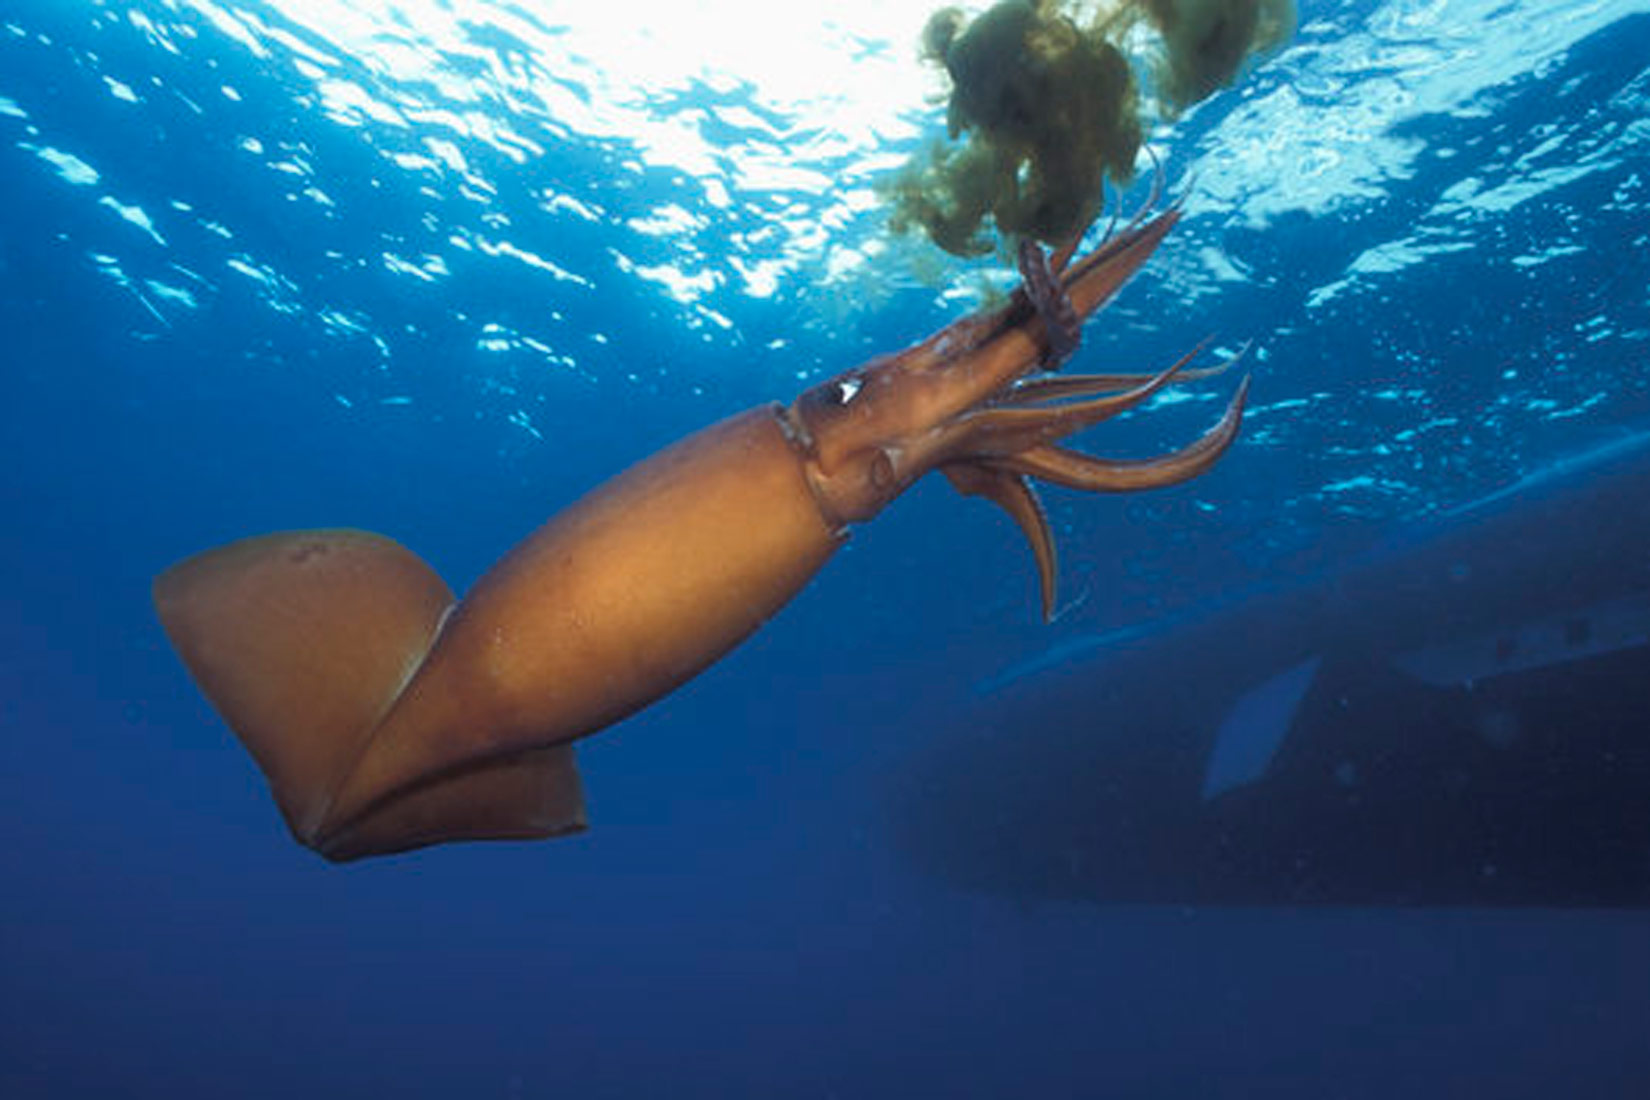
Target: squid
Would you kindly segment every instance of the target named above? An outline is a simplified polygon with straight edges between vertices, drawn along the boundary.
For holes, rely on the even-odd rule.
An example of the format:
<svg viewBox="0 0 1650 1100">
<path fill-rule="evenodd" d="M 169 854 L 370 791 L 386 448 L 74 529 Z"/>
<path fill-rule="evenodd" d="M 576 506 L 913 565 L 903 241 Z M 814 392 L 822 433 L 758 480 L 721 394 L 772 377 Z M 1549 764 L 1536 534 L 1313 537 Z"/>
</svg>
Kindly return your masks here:
<svg viewBox="0 0 1650 1100">
<path fill-rule="evenodd" d="M 1006 510 L 1033 548 L 1045 619 L 1055 606 L 1056 549 L 1032 480 L 1090 492 L 1126 492 L 1172 485 L 1209 470 L 1238 435 L 1248 386 L 1245 376 L 1217 424 L 1181 450 L 1148 460 L 1103 460 L 1063 447 L 1060 440 L 1143 403 L 1166 386 L 1221 369 L 1187 370 L 1195 350 L 1157 374 L 1054 375 L 1041 368 L 1069 354 L 1078 330 L 1154 252 L 1181 214 L 1174 207 L 1138 217 L 1074 263 L 1071 245 L 1054 256 L 1020 254 L 1028 282 L 999 307 L 963 318 L 906 350 L 872 360 L 809 388 L 788 406 L 774 403 L 739 413 L 669 446 L 592 490 L 514 547 L 459 600 L 430 566 L 389 537 L 353 529 L 290 531 L 246 539 L 184 559 L 155 578 L 153 598 L 161 624 L 194 681 L 255 759 L 294 840 L 337 862 L 455 841 L 560 836 L 586 829 L 588 815 L 572 744 L 656 702 L 724 656 L 792 599 L 843 545 L 852 526 L 868 521 L 925 474 L 938 469 L 962 494 L 982 497 Z"/>
</svg>

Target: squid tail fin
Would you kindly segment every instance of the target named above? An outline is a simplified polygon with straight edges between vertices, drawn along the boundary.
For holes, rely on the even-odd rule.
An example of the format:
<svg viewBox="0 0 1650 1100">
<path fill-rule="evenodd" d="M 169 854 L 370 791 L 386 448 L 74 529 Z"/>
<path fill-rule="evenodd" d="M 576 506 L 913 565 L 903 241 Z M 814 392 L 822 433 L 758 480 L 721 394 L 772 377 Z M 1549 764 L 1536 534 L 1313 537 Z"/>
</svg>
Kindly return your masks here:
<svg viewBox="0 0 1650 1100">
<path fill-rule="evenodd" d="M 295 839 L 337 861 L 453 840 L 545 836 L 581 830 L 585 824 L 582 793 L 571 749 L 563 744 L 453 767 L 383 796 L 345 822 L 332 820 L 333 799 L 366 753 L 396 752 L 396 745 L 376 737 L 385 718 L 430 652 L 455 598 L 446 584 L 420 558 L 389 538 L 352 529 L 284 532 L 245 540 L 185 559 L 156 578 L 152 593 L 161 624 L 198 685 L 257 762 Z"/>
</svg>

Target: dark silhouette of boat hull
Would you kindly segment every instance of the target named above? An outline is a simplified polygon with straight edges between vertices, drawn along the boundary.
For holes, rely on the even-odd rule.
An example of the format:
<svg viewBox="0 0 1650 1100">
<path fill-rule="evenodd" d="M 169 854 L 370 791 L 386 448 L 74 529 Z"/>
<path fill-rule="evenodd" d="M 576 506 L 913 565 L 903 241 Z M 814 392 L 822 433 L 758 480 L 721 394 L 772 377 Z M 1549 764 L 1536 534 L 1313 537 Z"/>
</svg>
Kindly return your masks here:
<svg viewBox="0 0 1650 1100">
<path fill-rule="evenodd" d="M 1642 434 L 1554 466 L 1508 489 L 1391 540 L 1333 574 L 1272 587 L 1143 629 L 1075 640 L 987 685 L 899 776 L 891 803 L 898 845 L 918 867 L 965 887 L 1015 898 L 1154 903 L 1646 907 L 1650 896 L 1650 438 Z"/>
</svg>

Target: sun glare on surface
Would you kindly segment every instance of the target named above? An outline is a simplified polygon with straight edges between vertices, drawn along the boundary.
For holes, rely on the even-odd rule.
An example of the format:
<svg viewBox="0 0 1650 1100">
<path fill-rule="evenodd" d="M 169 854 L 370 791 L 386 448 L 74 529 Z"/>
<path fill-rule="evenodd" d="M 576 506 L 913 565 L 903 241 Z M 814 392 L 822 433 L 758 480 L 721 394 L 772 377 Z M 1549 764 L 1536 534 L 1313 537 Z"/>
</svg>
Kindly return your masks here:
<svg viewBox="0 0 1650 1100">
<path fill-rule="evenodd" d="M 675 252 L 665 263 L 623 260 L 630 273 L 652 280 L 679 300 L 697 299 L 732 279 L 745 295 L 764 296 L 800 265 L 857 267 L 840 227 L 873 208 L 872 181 L 891 162 L 891 149 L 911 142 L 937 118 L 935 74 L 918 59 L 919 36 L 935 0 L 864 0 L 813 6 L 742 0 L 637 0 L 624 4 L 546 0 L 158 0 L 174 13 L 190 13 L 251 53 L 266 71 L 289 70 L 314 92 L 301 97 L 333 123 L 370 133 L 376 149 L 399 170 L 424 177 L 433 194 L 470 196 L 499 221 L 500 172 L 523 168 L 568 184 L 581 178 L 559 169 L 561 150 L 572 144 L 618 151 L 609 167 L 634 180 L 646 173 L 671 173 L 694 181 L 692 211 L 607 206 L 617 193 L 607 184 L 596 193 L 545 193 L 544 202 L 562 212 L 576 209 L 671 244 Z M 761 211 L 768 229 L 763 240 L 730 226 L 726 263 L 713 274 L 691 245 L 691 231 L 721 223 L 728 211 Z M 162 23 L 144 21 L 161 46 L 175 50 Z"/>
<path fill-rule="evenodd" d="M 920 101 L 928 77 L 915 62 L 920 29 L 933 8 L 933 0 L 861 0 L 818 7 L 747 0 L 639 0 L 619 5 L 581 0 L 524 4 L 478 0 L 406 0 L 369 4 L 339 0 L 266 0 L 267 6 L 374 71 L 399 80 L 431 79 L 450 83 L 440 71 L 445 60 L 491 50 L 494 63 L 475 78 L 500 80 L 525 92 L 541 81 L 564 82 L 574 74 L 611 106 L 636 106 L 671 90 L 693 86 L 750 88 L 760 103 L 789 112 L 829 103 L 835 123 L 847 130 L 877 126 Z"/>
</svg>

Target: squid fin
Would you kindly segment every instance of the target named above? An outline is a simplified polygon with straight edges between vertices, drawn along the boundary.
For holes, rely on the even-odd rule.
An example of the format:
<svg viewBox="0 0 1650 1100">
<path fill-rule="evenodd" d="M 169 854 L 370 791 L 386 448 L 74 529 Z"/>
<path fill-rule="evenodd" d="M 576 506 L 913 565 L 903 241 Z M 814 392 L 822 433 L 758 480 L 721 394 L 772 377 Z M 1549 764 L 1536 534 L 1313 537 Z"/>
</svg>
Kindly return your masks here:
<svg viewBox="0 0 1650 1100">
<path fill-rule="evenodd" d="M 466 837 L 540 835 L 583 827 L 583 807 L 569 750 L 539 750 L 443 772 L 402 791 L 391 792 L 342 828 L 327 819 L 336 793 L 366 751 L 394 751 L 373 741 L 380 724 L 431 650 L 454 595 L 426 563 L 389 538 L 355 530 L 321 530 L 282 533 L 245 540 L 186 559 L 156 578 L 153 595 L 160 621 L 194 679 L 262 769 L 293 836 L 331 858 L 349 858 Z"/>
<path fill-rule="evenodd" d="M 377 803 L 354 819 L 328 832 L 314 844 L 329 860 L 342 861 L 460 840 L 547 838 L 581 832 L 587 827 L 582 786 L 571 744 L 558 744 L 488 761 L 471 768 L 440 774 Z"/>
<path fill-rule="evenodd" d="M 983 497 L 1000 507 L 1013 519 L 1030 545 L 1039 575 L 1042 613 L 1045 622 L 1051 621 L 1056 597 L 1057 573 L 1056 550 L 1045 512 L 1033 488 L 1026 478 L 1013 472 L 972 462 L 946 464 L 942 470 L 955 489 L 965 496 Z"/>
</svg>

